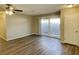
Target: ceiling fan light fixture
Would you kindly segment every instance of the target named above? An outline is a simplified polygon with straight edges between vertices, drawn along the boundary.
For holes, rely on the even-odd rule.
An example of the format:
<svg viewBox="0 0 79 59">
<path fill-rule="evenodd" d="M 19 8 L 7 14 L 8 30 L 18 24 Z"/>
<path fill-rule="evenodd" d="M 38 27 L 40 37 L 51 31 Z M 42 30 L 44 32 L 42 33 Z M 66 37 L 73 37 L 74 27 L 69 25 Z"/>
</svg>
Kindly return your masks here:
<svg viewBox="0 0 79 59">
<path fill-rule="evenodd" d="M 6 11 L 6 14 L 11 15 L 14 13 L 11 11 Z"/>
<path fill-rule="evenodd" d="M 9 15 L 12 15 L 14 13 L 11 11 L 9 11 Z"/>
<path fill-rule="evenodd" d="M 5 11 L 6 14 L 8 14 L 8 11 Z"/>
</svg>

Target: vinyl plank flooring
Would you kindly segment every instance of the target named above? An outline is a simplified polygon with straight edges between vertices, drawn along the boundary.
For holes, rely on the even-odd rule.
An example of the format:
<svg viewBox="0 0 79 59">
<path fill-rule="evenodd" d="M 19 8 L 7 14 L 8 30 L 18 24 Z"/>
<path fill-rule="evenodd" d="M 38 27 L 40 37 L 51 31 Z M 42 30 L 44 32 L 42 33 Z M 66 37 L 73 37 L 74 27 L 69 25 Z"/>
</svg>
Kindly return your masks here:
<svg viewBox="0 0 79 59">
<path fill-rule="evenodd" d="M 7 42 L 3 41 L 5 40 L 0 39 L 0 55 L 79 55 L 79 47 L 74 45 L 66 44 L 62 44 L 59 39 L 47 37 L 45 36 L 31 35 L 31 36 L 19 38 L 17 39 L 11 40 Z"/>
</svg>

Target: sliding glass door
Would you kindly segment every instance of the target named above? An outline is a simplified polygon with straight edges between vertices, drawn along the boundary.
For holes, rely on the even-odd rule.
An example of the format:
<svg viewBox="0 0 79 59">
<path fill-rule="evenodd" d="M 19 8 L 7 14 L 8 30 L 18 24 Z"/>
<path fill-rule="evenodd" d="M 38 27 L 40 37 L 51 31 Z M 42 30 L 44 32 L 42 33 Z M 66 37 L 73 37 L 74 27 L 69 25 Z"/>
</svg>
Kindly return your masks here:
<svg viewBox="0 0 79 59">
<path fill-rule="evenodd" d="M 49 28 L 49 23 L 48 19 L 41 19 L 41 34 L 44 35 L 48 35 L 49 31 L 48 26 Z"/>
<path fill-rule="evenodd" d="M 51 18 L 50 21 L 50 36 L 58 38 L 60 38 L 60 18 Z"/>
<path fill-rule="evenodd" d="M 60 38 L 60 18 L 58 17 L 51 17 L 49 18 L 41 18 L 40 26 L 41 24 L 40 28 L 41 32 L 41 35 L 46 35 L 51 37 Z"/>
</svg>

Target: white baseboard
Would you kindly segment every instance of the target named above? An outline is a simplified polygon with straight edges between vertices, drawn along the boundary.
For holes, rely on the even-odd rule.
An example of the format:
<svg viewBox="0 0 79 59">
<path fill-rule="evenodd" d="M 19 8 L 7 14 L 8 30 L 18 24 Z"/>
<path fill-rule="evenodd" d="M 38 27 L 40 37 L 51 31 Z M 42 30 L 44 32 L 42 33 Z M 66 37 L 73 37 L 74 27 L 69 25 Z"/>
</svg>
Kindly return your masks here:
<svg viewBox="0 0 79 59">
<path fill-rule="evenodd" d="M 32 35 L 33 34 L 27 34 L 19 37 L 11 38 L 6 39 L 9 40 L 7 41 L 12 40 L 24 37 Z"/>
<path fill-rule="evenodd" d="M 35 34 L 36 35 L 41 35 L 37 33 L 30 33 L 32 34 L 27 34 L 19 37 L 7 38 L 7 41 L 16 39 L 28 36 Z"/>
<path fill-rule="evenodd" d="M 79 46 L 79 44 L 77 43 L 67 42 L 69 41 L 65 42 L 67 41 L 61 41 L 61 43 L 66 43 L 74 45 Z"/>
</svg>

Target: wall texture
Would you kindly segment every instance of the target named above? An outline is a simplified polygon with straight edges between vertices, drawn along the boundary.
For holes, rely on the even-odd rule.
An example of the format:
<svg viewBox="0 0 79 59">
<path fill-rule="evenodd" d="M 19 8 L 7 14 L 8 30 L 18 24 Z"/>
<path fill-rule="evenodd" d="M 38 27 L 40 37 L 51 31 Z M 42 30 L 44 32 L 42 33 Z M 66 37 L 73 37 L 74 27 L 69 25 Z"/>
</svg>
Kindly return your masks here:
<svg viewBox="0 0 79 59">
<path fill-rule="evenodd" d="M 7 28 L 6 26 L 7 30 L 7 39 L 10 40 L 22 37 L 27 36 L 32 34 L 31 28 L 32 30 L 31 25 L 32 17 L 23 15 L 12 14 L 14 15 L 7 15 L 6 19 L 7 23 L 6 21 L 7 25 Z"/>
</svg>

